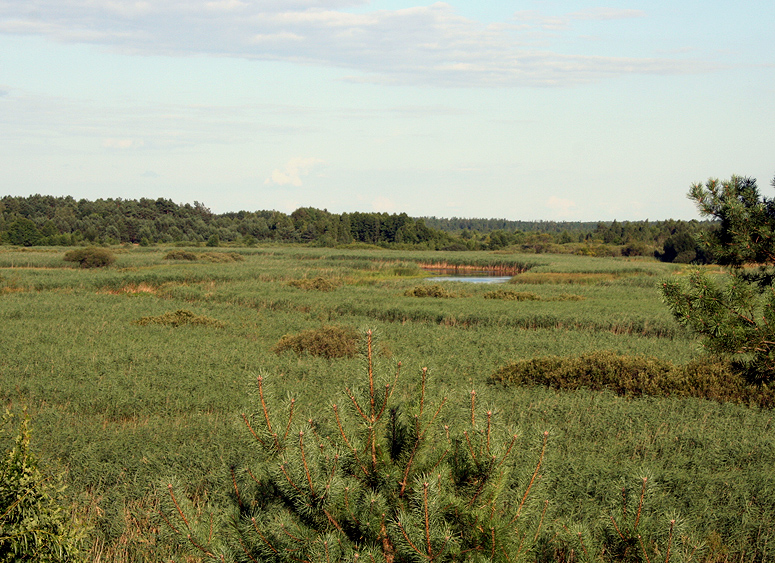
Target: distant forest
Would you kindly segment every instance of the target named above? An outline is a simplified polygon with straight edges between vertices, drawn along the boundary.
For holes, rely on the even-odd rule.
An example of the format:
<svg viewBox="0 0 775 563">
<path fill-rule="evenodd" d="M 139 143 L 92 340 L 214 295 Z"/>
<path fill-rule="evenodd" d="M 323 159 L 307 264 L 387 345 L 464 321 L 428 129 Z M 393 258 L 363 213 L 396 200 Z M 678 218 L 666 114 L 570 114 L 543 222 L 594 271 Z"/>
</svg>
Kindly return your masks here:
<svg viewBox="0 0 775 563">
<path fill-rule="evenodd" d="M 704 229 L 715 228 L 712 222 L 670 220 L 662 221 L 585 222 L 513 221 L 502 219 L 411 217 L 405 213 L 395 214 L 371 212 L 334 213 L 304 206 L 289 214 L 276 211 L 243 211 L 214 214 L 201 202 L 181 204 L 162 198 L 77 200 L 70 196 L 62 197 L 34 195 L 27 197 L 4 196 L 0 201 L 0 243 L 22 246 L 53 245 L 116 244 L 242 245 L 248 246 L 271 241 L 330 247 L 357 243 L 399 248 L 417 248 L 435 250 L 495 250 L 513 247 L 525 252 L 570 252 L 596 254 L 653 255 L 667 261 L 702 262 L 711 260 L 696 243 L 696 234 Z"/>
</svg>

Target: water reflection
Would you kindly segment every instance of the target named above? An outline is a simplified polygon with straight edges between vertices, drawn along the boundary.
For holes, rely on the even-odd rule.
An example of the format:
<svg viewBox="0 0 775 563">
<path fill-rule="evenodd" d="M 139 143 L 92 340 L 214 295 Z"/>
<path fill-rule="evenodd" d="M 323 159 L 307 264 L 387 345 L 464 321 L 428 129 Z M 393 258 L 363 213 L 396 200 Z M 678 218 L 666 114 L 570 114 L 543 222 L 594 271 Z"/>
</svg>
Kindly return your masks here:
<svg viewBox="0 0 775 563">
<path fill-rule="evenodd" d="M 426 278 L 427 281 L 434 282 L 449 281 L 471 283 L 487 283 L 491 284 L 504 283 L 511 279 L 511 276 L 500 276 L 478 275 L 473 274 L 471 275 L 437 276 L 439 277 Z"/>
</svg>

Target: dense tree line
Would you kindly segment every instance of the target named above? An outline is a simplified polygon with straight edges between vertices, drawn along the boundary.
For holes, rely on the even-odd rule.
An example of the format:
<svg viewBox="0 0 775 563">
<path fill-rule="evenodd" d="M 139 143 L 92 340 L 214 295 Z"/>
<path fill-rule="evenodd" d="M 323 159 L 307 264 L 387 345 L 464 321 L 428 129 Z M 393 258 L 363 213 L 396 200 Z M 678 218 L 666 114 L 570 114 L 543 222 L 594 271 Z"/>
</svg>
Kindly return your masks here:
<svg viewBox="0 0 775 563">
<path fill-rule="evenodd" d="M 395 214 L 370 212 L 336 213 L 309 207 L 299 208 L 290 214 L 274 211 L 244 211 L 215 214 L 200 202 L 178 204 L 163 198 L 76 200 L 72 197 L 34 195 L 27 197 L 4 196 L 0 201 L 0 243 L 24 246 L 40 245 L 194 243 L 236 243 L 249 245 L 264 241 L 302 243 L 325 246 L 353 243 L 455 250 L 501 249 L 515 246 L 530 252 L 558 251 L 558 245 L 607 245 L 626 255 L 655 255 L 664 261 L 705 262 L 713 258 L 696 243 L 698 233 L 714 228 L 713 222 L 667 220 L 663 221 L 562 222 L 550 221 L 509 221 L 504 219 L 412 218 L 405 213 Z"/>
<path fill-rule="evenodd" d="M 4 196 L 0 201 L 0 239 L 4 243 L 26 246 L 39 245 L 71 245 L 85 243 L 138 243 L 143 244 L 185 242 L 199 243 L 213 240 L 249 244 L 261 241 L 312 243 L 325 246 L 358 242 L 373 244 L 398 244 L 417 245 L 432 249 L 441 248 L 454 243 L 454 237 L 447 233 L 428 228 L 421 219 L 410 218 L 407 214 L 369 213 L 350 213 L 336 214 L 313 208 L 300 208 L 289 215 L 278 211 L 244 211 L 215 214 L 199 202 L 179 205 L 165 198 L 130 200 L 120 199 L 76 200 L 70 196 L 64 197 L 35 195 L 27 197 Z"/>
</svg>

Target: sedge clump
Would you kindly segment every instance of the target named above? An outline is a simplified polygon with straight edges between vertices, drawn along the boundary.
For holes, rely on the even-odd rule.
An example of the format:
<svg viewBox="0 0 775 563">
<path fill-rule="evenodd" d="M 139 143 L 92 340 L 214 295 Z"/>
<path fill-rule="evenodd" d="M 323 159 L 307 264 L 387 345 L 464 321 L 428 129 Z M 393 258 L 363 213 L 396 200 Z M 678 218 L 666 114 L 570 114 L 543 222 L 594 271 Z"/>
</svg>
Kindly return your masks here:
<svg viewBox="0 0 775 563">
<path fill-rule="evenodd" d="M 169 312 L 156 316 L 147 316 L 134 321 L 134 324 L 145 326 L 148 325 L 159 325 L 175 327 L 186 325 L 206 326 L 218 328 L 223 328 L 227 325 L 221 321 L 209 317 L 197 315 L 190 311 L 186 310 L 178 310 L 173 312 Z"/>
<path fill-rule="evenodd" d="M 335 282 L 320 276 L 311 279 L 306 278 L 290 280 L 287 284 L 289 286 L 304 290 L 310 291 L 310 290 L 327 292 L 335 290 L 339 285 Z"/>
<path fill-rule="evenodd" d="M 164 256 L 164 260 L 173 260 L 196 261 L 198 256 L 193 252 L 182 250 L 173 250 L 169 252 Z"/>
<path fill-rule="evenodd" d="M 284 335 L 273 348 L 274 352 L 278 354 L 290 350 L 300 355 L 305 354 L 333 359 L 340 358 L 353 358 L 358 352 L 358 343 L 360 339 L 360 334 L 356 329 L 349 327 L 326 325 L 318 328 L 310 329 L 291 335 Z"/>
<path fill-rule="evenodd" d="M 457 297 L 457 294 L 449 291 L 439 284 L 432 284 L 428 285 L 419 285 L 405 291 L 404 295 L 411 297 L 421 297 L 444 298 L 452 298 Z"/>
</svg>

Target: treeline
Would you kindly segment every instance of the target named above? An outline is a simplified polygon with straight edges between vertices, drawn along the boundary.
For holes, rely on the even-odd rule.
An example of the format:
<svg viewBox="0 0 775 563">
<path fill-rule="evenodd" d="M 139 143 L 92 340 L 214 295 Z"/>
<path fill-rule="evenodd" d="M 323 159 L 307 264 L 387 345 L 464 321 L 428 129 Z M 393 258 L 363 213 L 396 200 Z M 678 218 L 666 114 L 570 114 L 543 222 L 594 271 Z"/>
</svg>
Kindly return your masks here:
<svg viewBox="0 0 775 563">
<path fill-rule="evenodd" d="M 569 252 L 605 255 L 655 255 L 664 261 L 705 262 L 713 260 L 696 244 L 696 236 L 701 230 L 715 228 L 712 222 L 667 220 L 663 221 L 562 222 L 548 221 L 510 221 L 503 219 L 442 219 L 434 217 L 413 218 L 404 213 L 397 214 L 362 212 L 336 214 L 310 207 L 299 208 L 290 214 L 274 211 L 244 211 L 215 214 L 200 202 L 178 204 L 163 198 L 76 200 L 72 197 L 34 195 L 29 197 L 5 196 L 0 200 L 0 243 L 23 246 L 44 245 L 119 244 L 130 243 L 145 245 L 161 243 L 202 244 L 218 245 L 224 243 L 248 245 L 269 241 L 327 246 L 360 243 L 391 247 L 412 247 L 439 250 L 493 250 L 514 247 L 524 252 Z"/>
<path fill-rule="evenodd" d="M 76 200 L 70 196 L 64 197 L 34 195 L 27 197 L 4 196 L 0 201 L 0 240 L 4 243 L 26 246 L 39 245 L 74 245 L 86 243 L 109 244 L 136 243 L 140 244 L 225 242 L 250 245 L 260 241 L 308 243 L 327 246 L 357 242 L 372 244 L 402 244 L 433 249 L 442 248 L 455 242 L 455 236 L 429 228 L 419 219 L 410 218 L 407 214 L 367 213 L 351 213 L 335 214 L 312 208 L 300 208 L 289 215 L 278 211 L 244 211 L 215 214 L 201 203 L 179 205 L 165 198 L 130 200 L 120 199 Z"/>
</svg>

